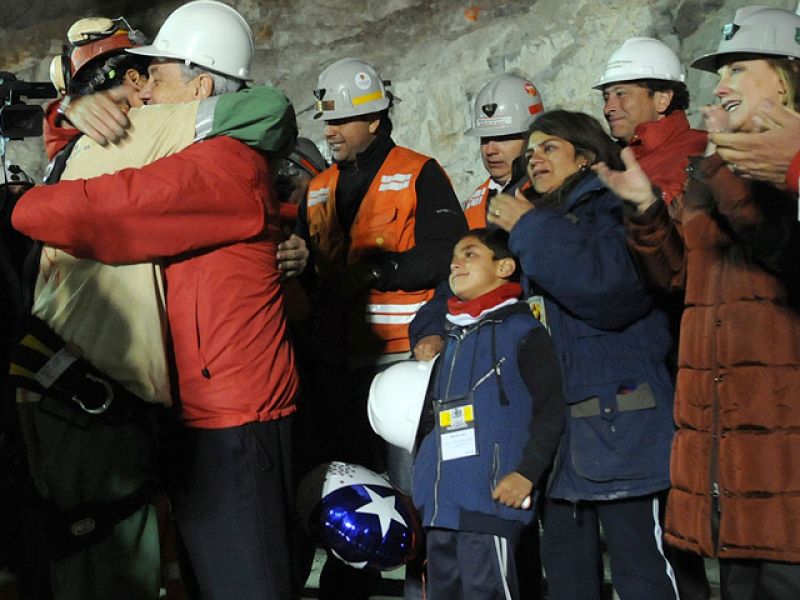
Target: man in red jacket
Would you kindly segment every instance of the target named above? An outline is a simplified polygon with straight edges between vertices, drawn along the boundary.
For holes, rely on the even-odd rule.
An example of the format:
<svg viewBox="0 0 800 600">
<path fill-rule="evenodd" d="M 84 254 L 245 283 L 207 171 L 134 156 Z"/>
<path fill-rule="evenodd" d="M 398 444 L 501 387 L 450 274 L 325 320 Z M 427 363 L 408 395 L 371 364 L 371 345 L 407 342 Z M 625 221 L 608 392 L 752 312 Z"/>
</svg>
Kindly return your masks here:
<svg viewBox="0 0 800 600">
<path fill-rule="evenodd" d="M 669 207 L 683 192 L 689 156 L 703 153 L 706 143 L 706 132 L 691 129 L 685 113 L 689 103 L 689 95 L 685 82 L 685 72 L 677 56 L 665 43 L 653 38 L 636 37 L 627 39 L 609 58 L 605 71 L 593 88 L 603 91 L 604 115 L 608 123 L 611 135 L 627 148 L 623 154 L 632 152 L 640 166 L 652 183 L 654 196 Z M 675 569 L 676 581 L 681 597 L 692 600 L 708 599 L 710 592 L 706 579 L 702 560 L 691 554 L 667 548 L 668 559 Z M 679 321 L 683 303 L 675 294 L 661 294 L 657 297 L 670 318 L 675 339 L 679 328 Z M 648 257 L 636 254 L 638 260 L 645 261 Z M 674 351 L 670 360 L 677 360 Z"/>
<path fill-rule="evenodd" d="M 287 336 L 276 255 L 280 232 L 277 200 L 273 197 L 265 158 L 247 146 L 226 136 L 199 143 L 141 169 L 129 169 L 91 180 L 68 181 L 35 189 L 19 203 L 13 218 L 17 229 L 78 256 L 114 264 L 164 260 L 167 292 L 167 309 L 183 426 L 177 431 L 174 448 L 175 477 L 173 498 L 176 517 L 205 598 L 287 598 L 291 591 L 285 512 L 288 469 L 288 432 L 297 386 L 293 354 Z M 136 49 L 136 53 L 154 57 L 142 99 L 148 104 L 185 102 L 236 90 L 248 79 L 253 53 L 252 35 L 244 19 L 230 7 L 212 0 L 199 0 L 180 7 L 168 17 L 152 45 Z"/>
<path fill-rule="evenodd" d="M 686 177 L 685 169 L 688 164 L 688 156 L 702 153 L 705 148 L 706 136 L 704 132 L 691 129 L 684 111 L 688 108 L 689 100 L 684 71 L 677 56 L 667 45 L 655 38 L 629 38 L 609 59 L 604 74 L 593 87 L 602 91 L 604 100 L 604 113 L 612 137 L 631 149 L 663 201 L 669 205 L 676 196 L 681 194 Z"/>
</svg>

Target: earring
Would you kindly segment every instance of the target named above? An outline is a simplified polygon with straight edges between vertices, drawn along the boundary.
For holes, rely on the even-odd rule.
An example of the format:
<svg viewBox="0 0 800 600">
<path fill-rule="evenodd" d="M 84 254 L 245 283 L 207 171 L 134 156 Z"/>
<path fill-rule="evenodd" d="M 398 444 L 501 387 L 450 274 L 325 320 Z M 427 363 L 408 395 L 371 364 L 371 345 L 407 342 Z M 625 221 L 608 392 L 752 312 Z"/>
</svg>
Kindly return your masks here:
<svg viewBox="0 0 800 600">
<path fill-rule="evenodd" d="M 589 169 L 589 167 L 587 163 L 582 163 L 579 168 L 579 171 L 582 173 L 586 173 Z"/>
</svg>

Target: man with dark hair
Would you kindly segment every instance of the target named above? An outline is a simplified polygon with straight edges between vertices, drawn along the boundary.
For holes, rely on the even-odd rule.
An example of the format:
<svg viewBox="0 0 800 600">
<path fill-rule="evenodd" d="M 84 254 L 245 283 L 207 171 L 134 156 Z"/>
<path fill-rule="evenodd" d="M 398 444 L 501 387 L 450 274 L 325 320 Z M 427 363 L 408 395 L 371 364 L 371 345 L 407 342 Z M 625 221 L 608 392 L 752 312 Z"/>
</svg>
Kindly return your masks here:
<svg viewBox="0 0 800 600">
<path fill-rule="evenodd" d="M 706 133 L 691 129 L 684 111 L 688 108 L 689 94 L 684 82 L 685 74 L 678 57 L 665 43 L 653 38 L 636 37 L 627 39 L 609 58 L 604 74 L 593 87 L 602 91 L 604 100 L 604 112 L 611 134 L 620 144 L 631 147 L 639 163 L 657 189 L 661 199 L 668 204 L 682 192 L 689 155 L 702 154 L 706 141 Z"/>
<path fill-rule="evenodd" d="M 306 201 L 301 206 L 297 233 L 308 242 L 319 281 L 314 307 L 319 345 L 314 386 L 319 410 L 314 410 L 320 436 L 318 442 L 322 460 L 338 459 L 380 468 L 376 440 L 367 422 L 366 403 L 369 383 L 378 368 L 409 356 L 408 326 L 418 309 L 433 296 L 433 287 L 447 276 L 452 249 L 459 236 L 467 229 L 465 217 L 445 172 L 434 159 L 394 144 L 391 138 L 392 122 L 388 113 L 394 99 L 375 67 L 356 59 L 342 59 L 327 67 L 321 74 L 315 94 L 318 100 L 316 118 L 325 119 L 325 136 L 333 155 L 334 164 L 311 180 Z M 352 569 L 336 577 L 335 572 L 340 563 L 329 560 L 320 579 L 321 598 L 368 598 L 368 573 Z M 390 449 L 388 464 L 394 483 L 407 493 L 410 488 L 410 454 L 402 449 Z M 337 380 L 335 397 L 330 383 Z"/>
<path fill-rule="evenodd" d="M 685 72 L 676 54 L 665 43 L 653 38 L 636 37 L 627 39 L 609 58 L 604 74 L 593 87 L 602 91 L 604 100 L 604 113 L 612 136 L 622 145 L 629 147 L 653 185 L 655 196 L 669 207 L 683 192 L 689 156 L 703 153 L 706 145 L 706 134 L 702 131 L 691 129 L 685 113 L 689 103 L 689 93 L 685 84 Z M 710 593 L 702 561 L 689 553 L 667 548 L 667 557 L 674 568 L 680 596 L 685 599 L 698 600 L 708 598 Z M 682 308 L 682 299 L 675 294 L 655 294 L 659 304 L 668 314 L 673 335 L 676 341 Z M 668 359 L 672 371 L 676 371 L 676 342 Z M 626 226 L 635 217 L 631 211 L 626 216 Z M 630 242 L 630 226 L 626 228 Z"/>
</svg>

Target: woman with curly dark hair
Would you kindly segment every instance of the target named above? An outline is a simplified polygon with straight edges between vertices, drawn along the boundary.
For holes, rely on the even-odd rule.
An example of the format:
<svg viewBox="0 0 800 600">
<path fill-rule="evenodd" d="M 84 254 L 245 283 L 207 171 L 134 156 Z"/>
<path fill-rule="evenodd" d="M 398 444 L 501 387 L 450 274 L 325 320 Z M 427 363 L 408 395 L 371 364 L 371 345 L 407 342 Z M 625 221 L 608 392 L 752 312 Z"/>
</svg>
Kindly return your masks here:
<svg viewBox="0 0 800 600">
<path fill-rule="evenodd" d="M 655 309 L 628 252 L 623 221 L 623 202 L 601 182 L 590 166 L 600 162 L 621 167 L 619 149 L 595 119 L 583 113 L 556 110 L 544 113 L 534 122 L 528 148 L 528 172 L 535 192 L 530 198 L 499 196 L 491 202 L 489 221 L 510 232 L 510 248 L 518 256 L 531 293 L 533 307 L 549 329 L 560 357 L 565 393 L 565 428 L 542 507 L 543 532 L 541 553 L 552 600 L 602 599 L 602 560 L 600 526 L 604 532 L 610 557 L 612 582 L 623 599 L 676 600 L 677 591 L 672 569 L 663 552 L 659 504 L 669 485 L 669 455 L 674 429 L 672 417 L 673 386 L 664 362 L 671 343 L 666 317 Z"/>
</svg>

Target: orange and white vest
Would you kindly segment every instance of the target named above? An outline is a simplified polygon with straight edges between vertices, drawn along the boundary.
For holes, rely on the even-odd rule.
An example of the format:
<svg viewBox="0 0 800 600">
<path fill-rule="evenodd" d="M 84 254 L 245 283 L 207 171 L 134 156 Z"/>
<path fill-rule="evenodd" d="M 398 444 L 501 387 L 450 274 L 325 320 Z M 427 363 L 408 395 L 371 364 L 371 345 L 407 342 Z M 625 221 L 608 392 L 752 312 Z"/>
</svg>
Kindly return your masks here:
<svg viewBox="0 0 800 600">
<path fill-rule="evenodd" d="M 462 208 L 470 230 L 486 227 L 486 218 L 488 195 L 490 189 L 496 188 L 498 192 L 503 188 L 489 177 L 485 182 L 476 188 L 462 204 Z"/>
<path fill-rule="evenodd" d="M 491 178 L 486 178 L 488 179 L 474 190 L 461 205 L 470 230 L 475 229 L 484 228 L 488 225 L 486 219 L 488 208 L 487 204 L 490 191 L 494 190 L 498 193 L 502 192 L 505 186 L 497 182 Z M 524 190 L 531 186 L 530 181 L 526 178 L 525 182 L 519 189 Z"/>
<path fill-rule="evenodd" d="M 310 183 L 307 194 L 307 214 L 311 246 L 318 272 L 323 280 L 334 281 L 346 265 L 356 264 L 363 255 L 378 251 L 393 252 L 406 252 L 415 246 L 416 181 L 424 165 L 430 158 L 408 149 L 396 146 L 388 154 L 364 196 L 348 235 L 344 232 L 337 217 L 335 195 L 339 174 L 338 166 L 334 165 L 314 178 Z M 349 319 L 348 335 L 352 352 L 359 354 L 381 353 L 385 354 L 409 351 L 408 326 L 419 308 L 433 296 L 433 290 L 403 291 L 399 290 L 382 292 L 371 288 L 364 303 L 355 302 L 347 308 L 351 312 L 358 312 Z M 370 344 L 357 331 L 366 328 L 373 339 Z"/>
</svg>

